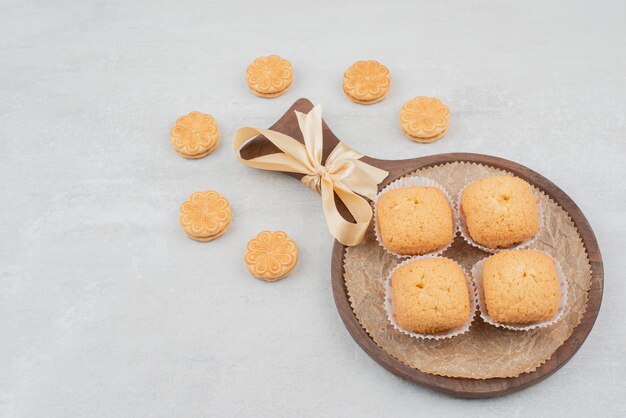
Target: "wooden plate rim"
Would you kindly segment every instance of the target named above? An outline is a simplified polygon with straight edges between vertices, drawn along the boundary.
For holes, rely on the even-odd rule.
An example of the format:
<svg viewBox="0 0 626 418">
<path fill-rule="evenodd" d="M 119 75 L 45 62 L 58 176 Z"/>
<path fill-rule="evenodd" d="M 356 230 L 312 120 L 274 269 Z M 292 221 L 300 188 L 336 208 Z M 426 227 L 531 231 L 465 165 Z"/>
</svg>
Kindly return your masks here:
<svg viewBox="0 0 626 418">
<path fill-rule="evenodd" d="M 603 265 L 600 250 L 592 229 L 582 212 L 571 198 L 556 185 L 544 177 L 523 165 L 504 159 L 487 155 L 467 153 L 447 153 L 400 161 L 380 160 L 365 157 L 369 163 L 388 170 L 391 174 L 381 187 L 401 176 L 421 168 L 453 162 L 466 162 L 483 164 L 509 171 L 537 186 L 561 206 L 571 217 L 580 233 L 591 264 L 592 282 L 588 297 L 588 305 L 581 322 L 562 346 L 555 351 L 550 359 L 534 371 L 512 378 L 496 378 L 481 380 L 437 376 L 425 373 L 404 364 L 378 346 L 361 325 L 350 305 L 344 278 L 344 263 L 345 247 L 335 240 L 331 261 L 333 294 L 336 306 L 341 318 L 350 334 L 360 347 L 381 366 L 398 376 L 409 381 L 459 397 L 470 398 L 483 398 L 503 395 L 523 389 L 538 383 L 551 375 L 570 360 L 586 339 L 594 324 L 600 308 L 603 290 Z"/>
</svg>

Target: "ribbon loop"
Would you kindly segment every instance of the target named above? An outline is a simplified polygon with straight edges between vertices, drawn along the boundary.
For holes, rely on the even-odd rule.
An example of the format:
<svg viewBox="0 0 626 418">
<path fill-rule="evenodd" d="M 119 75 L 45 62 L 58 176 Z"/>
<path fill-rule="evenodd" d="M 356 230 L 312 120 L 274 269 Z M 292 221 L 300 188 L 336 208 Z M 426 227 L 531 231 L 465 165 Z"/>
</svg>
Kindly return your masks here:
<svg viewBox="0 0 626 418">
<path fill-rule="evenodd" d="M 233 138 L 233 149 L 237 160 L 248 166 L 260 169 L 304 174 L 300 182 L 321 194 L 323 209 L 329 230 L 338 241 L 347 246 L 353 246 L 361 243 L 372 217 L 372 208 L 363 196 L 373 199 L 376 195 L 378 186 L 388 175 L 387 171 L 379 169 L 360 160 L 363 156 L 340 142 L 332 151 L 322 166 L 323 141 L 322 122 L 322 105 L 317 105 L 307 114 L 295 111 L 304 140 L 304 145 L 291 137 L 276 131 L 246 127 L 238 130 Z M 246 160 L 241 157 L 240 152 L 244 145 L 259 135 L 263 135 L 283 152 L 263 156 Z M 335 193 L 354 217 L 355 222 L 349 222 L 339 213 L 335 201 Z"/>
</svg>

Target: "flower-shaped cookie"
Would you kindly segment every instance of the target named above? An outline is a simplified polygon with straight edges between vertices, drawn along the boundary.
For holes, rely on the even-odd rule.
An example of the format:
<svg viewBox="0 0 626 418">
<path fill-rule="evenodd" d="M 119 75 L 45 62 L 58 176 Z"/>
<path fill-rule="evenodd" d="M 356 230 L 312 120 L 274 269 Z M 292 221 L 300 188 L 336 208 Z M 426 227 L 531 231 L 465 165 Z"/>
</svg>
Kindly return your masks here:
<svg viewBox="0 0 626 418">
<path fill-rule="evenodd" d="M 247 245 L 244 258 L 247 267 L 251 274 L 257 278 L 267 281 L 275 281 L 283 278 L 289 275 L 295 266 L 297 261 L 298 251 L 296 244 L 287 234 L 281 231 L 263 231 L 249 241 Z"/>
<path fill-rule="evenodd" d="M 293 78 L 293 70 L 290 62 L 277 55 L 272 55 L 265 57 L 257 57 L 247 69 L 246 74 L 246 79 L 249 87 L 254 94 L 260 97 L 270 98 L 279 96 L 285 92 L 291 85 Z"/>
<path fill-rule="evenodd" d="M 171 130 L 171 143 L 175 151 L 180 155 L 189 159 L 196 159 L 204 157 L 213 151 L 219 143 L 219 130 L 216 123 L 211 115 L 198 112 L 192 112 L 179 118 Z"/>
<path fill-rule="evenodd" d="M 220 236 L 226 231 L 230 224 L 232 219 L 232 213 L 229 203 L 224 196 L 215 191 L 209 190 L 207 191 L 194 193 L 181 205 L 180 210 L 179 219 L 181 227 L 188 237 L 198 241 L 210 241 Z"/>
<path fill-rule="evenodd" d="M 447 130 L 449 125 L 450 113 L 448 107 L 436 98 L 419 96 L 403 104 L 400 114 L 400 124 L 402 129 L 406 136 L 413 141 L 426 143 L 435 141 L 443 136 Z"/>
<path fill-rule="evenodd" d="M 372 104 L 384 99 L 390 89 L 391 78 L 389 70 L 383 65 L 376 61 L 372 60 L 370 61 L 358 61 L 351 66 L 344 74 L 343 85 L 343 90 L 350 100 L 362 104 Z"/>
</svg>

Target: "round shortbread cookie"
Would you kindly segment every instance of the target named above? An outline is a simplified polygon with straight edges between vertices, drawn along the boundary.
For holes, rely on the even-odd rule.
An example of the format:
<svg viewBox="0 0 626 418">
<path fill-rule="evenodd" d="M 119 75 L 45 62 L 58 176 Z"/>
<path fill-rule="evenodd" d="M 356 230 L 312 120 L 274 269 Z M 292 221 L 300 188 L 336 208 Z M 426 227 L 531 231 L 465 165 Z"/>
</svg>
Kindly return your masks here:
<svg viewBox="0 0 626 418">
<path fill-rule="evenodd" d="M 429 143 L 434 142 L 445 135 L 447 131 L 447 129 L 446 129 L 439 134 L 433 137 L 427 138 L 420 138 L 411 136 L 406 133 L 407 132 L 404 133 L 406 137 L 415 142 L 422 143 Z"/>
<path fill-rule="evenodd" d="M 183 153 L 177 152 L 181 157 L 188 159 L 200 159 L 205 157 L 211 153 L 213 151 L 211 150 L 206 151 L 206 152 L 194 155 L 188 155 Z"/>
<path fill-rule="evenodd" d="M 343 88 L 344 92 L 349 99 L 356 103 L 368 105 L 378 102 L 384 99 L 389 92 L 391 81 L 391 76 L 388 68 L 377 61 L 372 60 L 368 61 L 357 61 L 344 73 L 343 84 Z"/>
<path fill-rule="evenodd" d="M 401 128 L 407 137 L 416 142 L 429 143 L 441 138 L 446 132 L 449 126 L 450 113 L 448 107 L 442 103 L 438 98 L 419 96 L 403 104 L 400 114 L 400 124 Z"/>
<path fill-rule="evenodd" d="M 232 213 L 230 205 L 227 199 L 216 191 L 210 190 L 206 191 L 193 193 L 180 207 L 179 219 L 180 225 L 187 236 L 192 239 L 203 242 L 210 241 L 222 235 L 228 228 L 232 220 Z"/>
<path fill-rule="evenodd" d="M 211 115 L 198 112 L 192 112 L 179 118 L 171 130 L 171 143 L 175 151 L 184 158 L 193 159 L 202 158 L 211 153 L 219 144 L 219 129 L 214 119 Z"/>
<path fill-rule="evenodd" d="M 297 263 L 298 253 L 298 249 L 296 244 L 285 232 L 279 231 L 262 231 L 252 239 L 247 244 L 244 256 L 245 263 L 249 271 L 254 277 L 267 281 L 275 281 L 287 277 L 292 271 Z"/>
<path fill-rule="evenodd" d="M 188 237 L 196 241 L 203 242 L 208 242 L 214 240 L 218 238 L 224 234 L 228 228 L 227 226 L 225 229 L 218 233 L 214 235 L 206 237 L 197 237 L 189 236 L 188 234 Z"/>
<path fill-rule="evenodd" d="M 291 85 L 293 80 L 293 71 L 291 63 L 277 55 L 271 55 L 264 57 L 259 57 L 254 60 L 247 69 L 246 74 L 246 80 L 249 87 L 252 92 L 259 97 L 270 98 L 276 97 L 287 91 Z"/>
</svg>

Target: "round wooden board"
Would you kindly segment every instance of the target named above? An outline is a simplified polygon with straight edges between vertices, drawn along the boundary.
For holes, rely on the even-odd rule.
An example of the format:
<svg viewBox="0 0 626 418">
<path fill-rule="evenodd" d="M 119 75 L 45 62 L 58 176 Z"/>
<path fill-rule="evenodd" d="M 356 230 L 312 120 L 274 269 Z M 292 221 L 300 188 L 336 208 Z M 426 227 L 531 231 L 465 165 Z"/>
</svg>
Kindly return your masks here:
<svg viewBox="0 0 626 418">
<path fill-rule="evenodd" d="M 485 398 L 511 393 L 538 383 L 555 372 L 571 358 L 583 343 L 592 328 L 600 308 L 603 290 L 603 267 L 601 255 L 595 236 L 586 218 L 569 196 L 554 184 L 539 174 L 521 165 L 511 161 L 486 155 L 463 153 L 449 153 L 398 161 L 380 160 L 364 157 L 364 161 L 390 172 L 389 177 L 380 185 L 380 189 L 400 177 L 421 168 L 452 162 L 474 162 L 509 171 L 541 189 L 568 212 L 579 231 L 588 254 L 592 272 L 591 287 L 589 291 L 588 306 L 582 320 L 565 343 L 555 351 L 550 359 L 533 372 L 523 374 L 514 378 L 496 378 L 481 380 L 445 377 L 425 373 L 404 364 L 380 348 L 365 331 L 351 308 L 344 279 L 344 257 L 346 247 L 336 241 L 332 253 L 332 285 L 335 302 L 339 313 L 350 334 L 364 351 L 383 367 L 401 378 L 459 397 L 468 398 Z"/>
<path fill-rule="evenodd" d="M 487 155 L 464 153 L 451 153 L 428 156 L 405 160 L 382 160 L 364 156 L 362 161 L 388 171 L 390 175 L 379 186 L 379 190 L 400 177 L 421 168 L 452 162 L 474 162 L 506 170 L 526 180 L 539 188 L 565 209 L 573 220 L 581 235 L 591 264 L 592 276 L 587 309 L 580 323 L 566 342 L 554 352 L 551 358 L 533 372 L 523 374 L 514 378 L 497 378 L 481 380 L 445 377 L 427 374 L 402 363 L 379 347 L 361 326 L 350 305 L 344 279 L 344 264 L 345 246 L 335 241 L 331 260 L 333 294 L 338 311 L 348 331 L 363 350 L 379 364 L 399 377 L 458 397 L 471 398 L 484 398 L 508 394 L 535 384 L 550 376 L 572 357 L 585 340 L 592 328 L 600 308 L 603 289 L 603 267 L 601 255 L 595 236 L 586 218 L 569 196 L 554 184 L 539 174 L 515 162 Z M 284 133 L 304 143 L 294 111 L 308 113 L 314 106 L 309 100 L 302 98 L 296 101 L 270 129 Z M 243 158 L 249 159 L 282 151 L 263 136 L 258 136 L 243 147 L 240 153 Z M 323 162 L 340 141 L 323 119 Z M 350 214 L 336 196 L 338 209 L 346 219 L 352 219 Z M 303 175 L 296 173 L 284 173 L 299 179 Z"/>
</svg>

